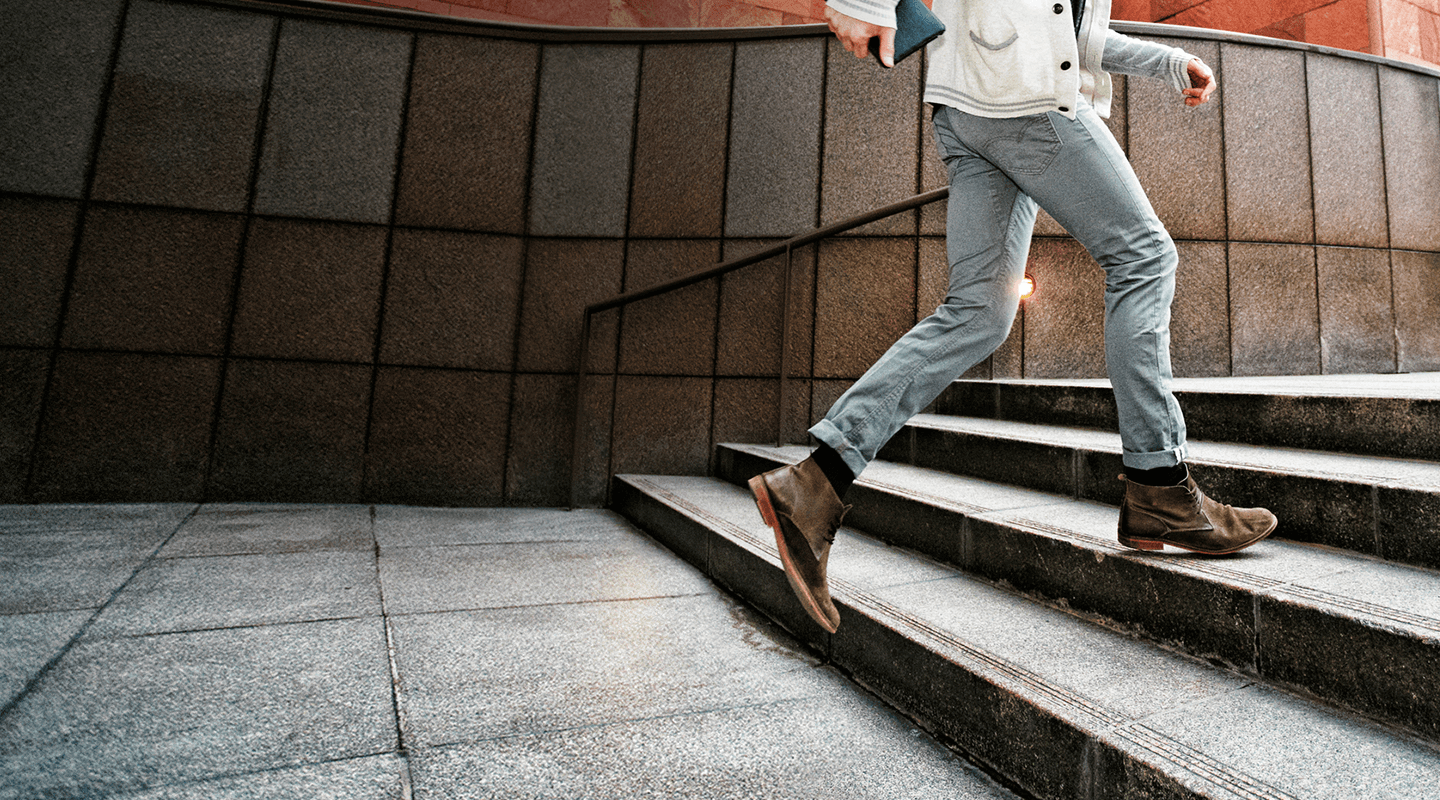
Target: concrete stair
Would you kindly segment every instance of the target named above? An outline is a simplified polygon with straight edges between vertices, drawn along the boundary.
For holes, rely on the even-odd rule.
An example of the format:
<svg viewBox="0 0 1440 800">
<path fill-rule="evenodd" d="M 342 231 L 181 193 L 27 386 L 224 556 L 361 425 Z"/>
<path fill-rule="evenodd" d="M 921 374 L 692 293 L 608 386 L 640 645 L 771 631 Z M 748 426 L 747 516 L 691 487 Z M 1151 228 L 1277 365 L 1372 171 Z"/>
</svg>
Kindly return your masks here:
<svg viewBox="0 0 1440 800">
<path fill-rule="evenodd" d="M 1440 573 L 1436 573 L 1440 515 L 1440 463 L 1424 458 L 1400 436 L 1382 447 L 1352 436 L 1343 453 L 1275 446 L 1275 441 L 1338 446 L 1348 437 L 1329 429 L 1300 440 L 1301 413 L 1257 413 L 1256 408 L 1323 408 L 1332 428 L 1347 418 L 1371 420 L 1378 406 L 1432 408 L 1409 422 L 1412 435 L 1435 444 L 1432 381 L 1377 397 L 1374 386 L 1306 393 L 1235 391 L 1240 380 L 1208 381 L 1180 401 L 1214 441 L 1192 442 L 1196 479 L 1223 502 L 1268 504 L 1282 517 L 1277 537 L 1231 557 L 1130 551 L 1114 541 L 1120 444 L 1103 417 L 1108 389 L 1099 382 L 959 382 L 934 407 L 948 413 L 917 416 L 858 481 L 831 562 L 832 588 L 843 617 L 840 631 L 828 636 L 804 616 L 780 572 L 772 538 L 742 484 L 757 472 L 804 457 L 809 448 L 729 444 L 718 447 L 715 478 L 617 476 L 612 505 L 691 563 L 786 627 L 853 677 L 1028 795 L 1044 797 L 1440 798 Z M 1225 395 L 1241 395 L 1233 422 L 1223 412 Z"/>
</svg>

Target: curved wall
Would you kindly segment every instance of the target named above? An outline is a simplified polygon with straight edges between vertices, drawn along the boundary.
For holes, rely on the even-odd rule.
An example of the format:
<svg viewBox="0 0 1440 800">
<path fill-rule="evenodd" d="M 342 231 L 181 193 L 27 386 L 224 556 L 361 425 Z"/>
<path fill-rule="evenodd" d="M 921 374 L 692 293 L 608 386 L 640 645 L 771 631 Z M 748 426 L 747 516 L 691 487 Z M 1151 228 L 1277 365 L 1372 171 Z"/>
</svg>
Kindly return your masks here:
<svg viewBox="0 0 1440 800">
<path fill-rule="evenodd" d="M 515 505 L 567 503 L 580 309 L 942 183 L 919 99 L 919 59 L 886 73 L 844 54 L 818 26 L 738 31 L 568 31 L 475 24 L 345 6 L 185 0 L 89 0 L 59 4 L 7 4 L 0 14 L 0 153 L 0 501 L 219 500 Z M 1118 26 L 1185 44 L 1221 73 L 1219 102 L 1188 112 L 1160 85 L 1122 81 L 1112 123 L 1184 258 L 1173 331 L 1179 375 L 1405 371 L 1440 368 L 1440 106 L 1436 72 L 1362 56 L 1179 28 Z M 779 259 L 599 318 L 589 362 L 584 501 L 598 502 L 610 472 L 705 472 L 714 441 L 769 439 L 776 420 L 782 266 Z M 785 430 L 792 439 L 901 332 L 938 303 L 944 280 L 943 208 L 931 206 L 797 252 Z M 973 374 L 1003 378 L 1101 375 L 1099 268 L 1059 229 L 1042 219 L 1029 268 L 1041 285 L 1007 344 Z"/>
</svg>

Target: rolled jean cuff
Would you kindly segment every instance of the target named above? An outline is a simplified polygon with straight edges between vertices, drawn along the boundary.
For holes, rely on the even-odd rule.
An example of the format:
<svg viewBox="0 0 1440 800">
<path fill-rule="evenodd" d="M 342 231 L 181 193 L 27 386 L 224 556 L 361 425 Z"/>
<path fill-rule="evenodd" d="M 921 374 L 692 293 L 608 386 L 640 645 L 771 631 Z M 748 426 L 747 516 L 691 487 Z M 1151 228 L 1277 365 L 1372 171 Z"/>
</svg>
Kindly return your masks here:
<svg viewBox="0 0 1440 800">
<path fill-rule="evenodd" d="M 1186 446 L 1182 444 L 1178 447 L 1161 451 L 1141 453 L 1125 452 L 1122 456 L 1122 462 L 1124 466 L 1134 469 L 1157 469 L 1175 466 L 1184 462 L 1188 455 Z"/>
<path fill-rule="evenodd" d="M 809 429 L 809 433 L 821 442 L 829 446 L 837 452 L 854 474 L 858 477 L 868 463 L 862 454 L 849 442 L 845 438 L 839 429 L 829 419 L 823 419 Z"/>
</svg>

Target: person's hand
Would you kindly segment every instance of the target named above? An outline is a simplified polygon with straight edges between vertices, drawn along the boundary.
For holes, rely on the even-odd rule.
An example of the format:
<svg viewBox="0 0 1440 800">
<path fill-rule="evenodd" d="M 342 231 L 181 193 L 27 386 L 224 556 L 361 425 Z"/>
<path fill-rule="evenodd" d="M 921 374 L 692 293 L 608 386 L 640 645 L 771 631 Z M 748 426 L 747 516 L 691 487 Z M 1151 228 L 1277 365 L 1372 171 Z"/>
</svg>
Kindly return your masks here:
<svg viewBox="0 0 1440 800">
<path fill-rule="evenodd" d="M 1202 61 L 1198 58 L 1194 58 L 1187 64 L 1187 70 L 1191 83 L 1191 87 L 1183 90 L 1185 104 L 1190 107 L 1196 107 L 1208 101 L 1218 85 L 1211 69 Z"/>
<path fill-rule="evenodd" d="M 825 10 L 825 16 L 830 29 L 848 52 L 852 53 L 858 58 L 864 58 L 870 55 L 870 40 L 875 37 L 879 37 L 879 56 L 883 66 L 894 67 L 894 45 L 895 29 L 868 23 L 841 13 L 827 6 Z"/>
</svg>

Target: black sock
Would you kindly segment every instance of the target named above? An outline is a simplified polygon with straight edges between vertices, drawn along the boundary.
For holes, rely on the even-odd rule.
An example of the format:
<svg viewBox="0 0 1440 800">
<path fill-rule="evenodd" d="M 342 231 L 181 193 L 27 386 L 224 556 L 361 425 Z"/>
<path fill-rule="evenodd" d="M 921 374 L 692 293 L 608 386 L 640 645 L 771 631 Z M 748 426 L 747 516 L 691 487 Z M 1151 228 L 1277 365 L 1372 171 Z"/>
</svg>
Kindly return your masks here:
<svg viewBox="0 0 1440 800">
<path fill-rule="evenodd" d="M 846 493 L 855 479 L 855 475 L 836 450 L 822 443 L 810 456 L 817 463 L 839 498 L 843 500 Z"/>
<path fill-rule="evenodd" d="M 1166 487 L 1178 485 L 1184 482 L 1188 474 L 1186 466 L 1182 463 L 1172 466 L 1146 470 L 1135 469 L 1127 466 L 1122 469 L 1128 480 L 1146 486 Z"/>
</svg>

